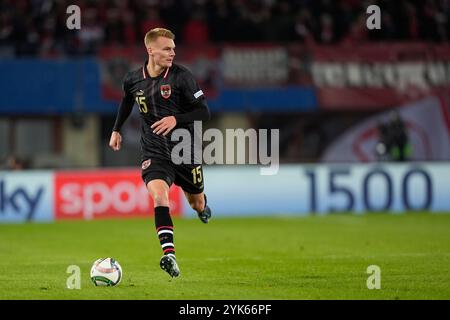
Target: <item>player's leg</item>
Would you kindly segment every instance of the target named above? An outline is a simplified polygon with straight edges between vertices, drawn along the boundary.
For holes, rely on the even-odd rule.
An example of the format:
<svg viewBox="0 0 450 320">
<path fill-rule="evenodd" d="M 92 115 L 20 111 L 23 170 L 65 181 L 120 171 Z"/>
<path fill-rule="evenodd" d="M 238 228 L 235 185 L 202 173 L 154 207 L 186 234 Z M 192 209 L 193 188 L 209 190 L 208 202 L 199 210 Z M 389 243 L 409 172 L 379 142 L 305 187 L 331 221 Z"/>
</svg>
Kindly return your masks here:
<svg viewBox="0 0 450 320">
<path fill-rule="evenodd" d="M 169 204 L 169 187 L 165 181 L 160 179 L 155 179 L 147 183 L 147 188 L 154 201 L 154 210 L 155 216 L 154 218 L 156 231 L 163 251 L 164 255 L 170 255 L 175 256 L 175 252 L 173 232 L 173 223 L 170 215 Z"/>
<path fill-rule="evenodd" d="M 205 200 L 205 196 L 203 192 L 196 194 L 194 194 L 184 191 L 184 193 L 188 202 L 192 209 L 193 209 L 198 212 L 202 212 L 204 210 L 206 201 Z"/>
<path fill-rule="evenodd" d="M 163 252 L 163 256 L 160 261 L 160 267 L 167 272 L 173 277 L 177 277 L 180 272 L 176 262 L 174 242 L 173 225 L 169 209 L 169 187 L 165 180 L 155 179 L 147 183 L 147 188 L 154 201 L 155 219 L 155 225 L 158 236 Z"/>
<path fill-rule="evenodd" d="M 176 260 L 174 242 L 174 230 L 169 208 L 169 188 L 173 180 L 170 166 L 168 170 L 162 171 L 166 167 L 162 164 L 158 164 L 154 163 L 152 168 L 143 171 L 142 176 L 146 184 L 147 189 L 152 198 L 154 203 L 155 220 L 155 227 L 163 252 L 163 256 L 160 261 L 160 267 L 174 277 L 178 276 L 180 272 Z"/>
<path fill-rule="evenodd" d="M 192 209 L 194 209 L 197 213 L 200 220 L 204 223 L 208 223 L 210 218 L 211 218 L 211 210 L 209 206 L 207 204 L 207 200 L 206 196 L 203 192 L 196 194 L 194 194 L 184 191 L 186 198 Z"/>
<path fill-rule="evenodd" d="M 194 210 L 197 211 L 198 216 L 203 223 L 207 223 L 211 217 L 211 210 L 207 204 L 207 199 L 204 193 L 204 180 L 202 166 L 200 165 L 188 165 L 183 164 L 174 166 L 175 174 L 175 178 L 174 183 L 182 188 L 189 203 Z"/>
</svg>

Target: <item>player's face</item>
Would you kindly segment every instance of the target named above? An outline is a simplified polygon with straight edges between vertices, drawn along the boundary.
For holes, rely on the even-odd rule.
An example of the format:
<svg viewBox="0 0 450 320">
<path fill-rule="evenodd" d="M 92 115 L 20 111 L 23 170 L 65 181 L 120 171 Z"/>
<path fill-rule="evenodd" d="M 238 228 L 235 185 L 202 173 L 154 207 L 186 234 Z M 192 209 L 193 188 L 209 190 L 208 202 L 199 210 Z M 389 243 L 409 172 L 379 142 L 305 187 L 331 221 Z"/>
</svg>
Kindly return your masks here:
<svg viewBox="0 0 450 320">
<path fill-rule="evenodd" d="M 171 67 L 175 56 L 175 45 L 174 40 L 164 37 L 158 37 L 150 46 L 149 50 L 149 54 L 153 57 L 155 64 L 163 68 Z"/>
</svg>

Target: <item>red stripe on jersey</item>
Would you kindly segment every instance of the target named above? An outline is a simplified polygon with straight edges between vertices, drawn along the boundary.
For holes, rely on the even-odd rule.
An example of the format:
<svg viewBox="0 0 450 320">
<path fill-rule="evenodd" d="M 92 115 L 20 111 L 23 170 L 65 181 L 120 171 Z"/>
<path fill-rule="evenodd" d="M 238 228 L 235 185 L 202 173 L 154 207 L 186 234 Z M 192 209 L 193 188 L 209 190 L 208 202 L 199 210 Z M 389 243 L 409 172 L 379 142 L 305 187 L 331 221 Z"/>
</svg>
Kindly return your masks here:
<svg viewBox="0 0 450 320">
<path fill-rule="evenodd" d="M 165 79 L 166 78 L 170 68 L 168 67 L 163 78 Z"/>
<path fill-rule="evenodd" d="M 171 226 L 161 226 L 156 229 L 158 231 L 163 228 L 164 228 L 168 229 L 173 230 L 173 227 Z"/>
<path fill-rule="evenodd" d="M 144 67 L 142 68 L 143 78 L 146 79 L 146 76 Z"/>
</svg>

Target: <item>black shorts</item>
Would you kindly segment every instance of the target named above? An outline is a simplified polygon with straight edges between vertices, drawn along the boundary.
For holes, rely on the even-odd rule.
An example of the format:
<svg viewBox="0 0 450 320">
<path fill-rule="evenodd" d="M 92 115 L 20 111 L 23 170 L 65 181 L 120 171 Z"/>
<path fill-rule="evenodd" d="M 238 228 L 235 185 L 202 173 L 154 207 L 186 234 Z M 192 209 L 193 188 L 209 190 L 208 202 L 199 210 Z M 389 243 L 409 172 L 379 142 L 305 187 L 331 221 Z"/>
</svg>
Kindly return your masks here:
<svg viewBox="0 0 450 320">
<path fill-rule="evenodd" d="M 183 164 L 177 165 L 168 160 L 152 159 L 151 161 L 147 160 L 142 163 L 142 169 L 141 176 L 146 186 L 151 180 L 160 179 L 165 180 L 169 187 L 174 183 L 185 191 L 191 194 L 198 194 L 204 191 L 204 180 L 202 166 L 200 165 Z"/>
</svg>

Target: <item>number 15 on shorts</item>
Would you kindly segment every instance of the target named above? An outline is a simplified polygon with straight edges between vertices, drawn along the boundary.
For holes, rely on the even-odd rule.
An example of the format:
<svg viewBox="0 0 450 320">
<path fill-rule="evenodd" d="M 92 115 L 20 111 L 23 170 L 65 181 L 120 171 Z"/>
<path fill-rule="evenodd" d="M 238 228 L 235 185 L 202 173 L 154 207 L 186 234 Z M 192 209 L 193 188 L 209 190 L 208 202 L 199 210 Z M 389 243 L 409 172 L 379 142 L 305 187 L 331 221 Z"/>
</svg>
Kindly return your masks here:
<svg viewBox="0 0 450 320">
<path fill-rule="evenodd" d="M 200 184 L 201 184 L 202 180 L 202 166 L 200 165 L 191 170 L 193 177 L 193 182 L 195 185 Z"/>
</svg>

